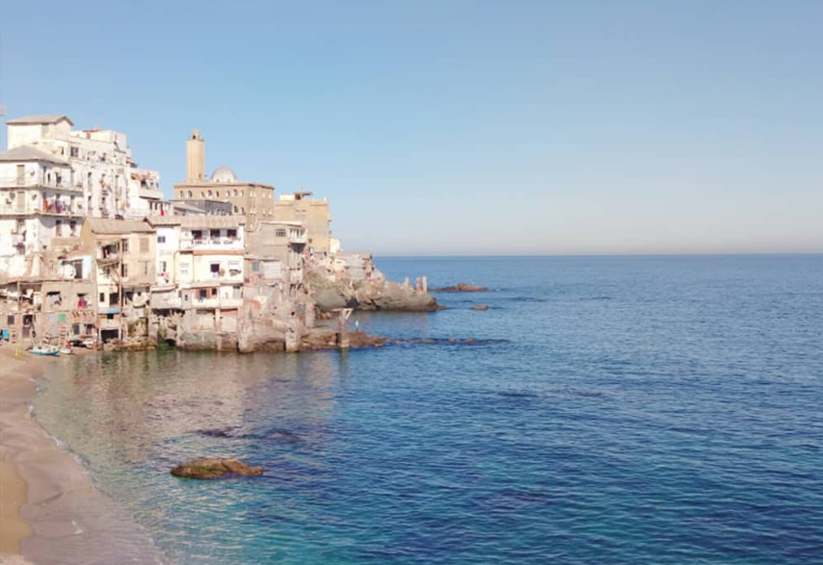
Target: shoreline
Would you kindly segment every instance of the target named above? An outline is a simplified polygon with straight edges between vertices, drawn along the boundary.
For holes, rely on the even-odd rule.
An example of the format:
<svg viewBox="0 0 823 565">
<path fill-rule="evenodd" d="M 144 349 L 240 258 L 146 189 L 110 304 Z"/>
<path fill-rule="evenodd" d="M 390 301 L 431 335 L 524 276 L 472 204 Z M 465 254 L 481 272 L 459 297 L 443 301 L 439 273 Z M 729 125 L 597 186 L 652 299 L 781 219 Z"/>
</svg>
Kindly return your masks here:
<svg viewBox="0 0 823 565">
<path fill-rule="evenodd" d="M 55 438 L 40 426 L 29 410 L 38 389 L 35 381 L 50 363 L 61 364 L 70 362 L 71 358 L 38 357 L 23 351 L 19 357 L 14 357 L 14 348 L 5 346 L 0 349 L 0 449 L 2 453 L 2 548 L 0 562 L 12 564 L 88 563 L 124 560 L 136 563 L 162 563 L 152 541 L 139 534 L 140 530 L 108 496 L 98 490 L 74 453 L 61 448 Z M 92 351 L 78 351 L 80 355 L 92 354 Z"/>
</svg>

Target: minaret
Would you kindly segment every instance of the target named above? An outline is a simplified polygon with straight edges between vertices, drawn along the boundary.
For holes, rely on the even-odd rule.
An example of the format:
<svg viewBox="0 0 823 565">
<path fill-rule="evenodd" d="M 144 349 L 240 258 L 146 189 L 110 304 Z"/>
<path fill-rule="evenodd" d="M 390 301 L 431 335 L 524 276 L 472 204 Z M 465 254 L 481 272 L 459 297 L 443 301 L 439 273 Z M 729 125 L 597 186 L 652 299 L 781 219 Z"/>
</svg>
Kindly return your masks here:
<svg viewBox="0 0 823 565">
<path fill-rule="evenodd" d="M 187 141 L 187 183 L 205 182 L 205 143 L 198 130 L 194 129 L 191 136 Z"/>
</svg>

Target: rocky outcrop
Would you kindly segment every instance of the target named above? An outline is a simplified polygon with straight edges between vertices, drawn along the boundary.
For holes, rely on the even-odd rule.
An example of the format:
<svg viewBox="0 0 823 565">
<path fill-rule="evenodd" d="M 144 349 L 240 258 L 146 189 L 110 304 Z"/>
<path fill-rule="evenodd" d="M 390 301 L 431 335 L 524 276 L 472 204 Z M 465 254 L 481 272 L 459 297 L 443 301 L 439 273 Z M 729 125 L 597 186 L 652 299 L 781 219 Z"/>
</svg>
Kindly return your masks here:
<svg viewBox="0 0 823 565">
<path fill-rule="evenodd" d="M 333 329 L 329 328 L 314 328 L 307 335 L 302 338 L 300 345 L 300 351 L 309 351 L 327 349 L 333 349 L 341 347 L 341 338 L 339 333 Z M 353 348 L 382 347 L 388 340 L 388 338 L 376 336 L 371 336 L 362 332 L 346 332 L 345 335 L 348 343 L 348 347 Z"/>
<path fill-rule="evenodd" d="M 485 311 L 489 309 L 488 305 L 481 304 L 479 305 L 475 305 L 470 308 L 471 310 L 480 311 Z"/>
<path fill-rule="evenodd" d="M 465 282 L 461 282 L 456 285 L 452 286 L 447 286 L 439 288 L 431 288 L 430 290 L 433 292 L 453 293 L 456 292 L 482 292 L 490 290 L 486 287 L 471 285 Z"/>
<path fill-rule="evenodd" d="M 252 467 L 247 464 L 242 462 L 235 458 L 200 458 L 178 465 L 171 470 L 171 474 L 178 477 L 197 479 L 217 479 L 229 474 L 248 476 L 258 476 L 263 474 L 263 467 Z"/>
<path fill-rule="evenodd" d="M 389 281 L 383 281 L 376 284 L 364 281 L 340 280 L 330 280 L 321 276 L 306 276 L 306 283 L 309 287 L 311 296 L 317 304 L 317 308 L 322 312 L 328 312 L 342 308 L 352 308 L 360 310 L 409 311 L 425 312 L 439 309 L 436 299 L 427 293 L 418 291 L 412 287 Z"/>
<path fill-rule="evenodd" d="M 176 347 L 183 350 L 196 351 L 214 350 L 218 351 L 237 350 L 237 336 L 236 332 L 228 332 L 208 330 L 193 330 L 191 331 L 185 331 L 180 334 L 176 343 Z"/>
</svg>

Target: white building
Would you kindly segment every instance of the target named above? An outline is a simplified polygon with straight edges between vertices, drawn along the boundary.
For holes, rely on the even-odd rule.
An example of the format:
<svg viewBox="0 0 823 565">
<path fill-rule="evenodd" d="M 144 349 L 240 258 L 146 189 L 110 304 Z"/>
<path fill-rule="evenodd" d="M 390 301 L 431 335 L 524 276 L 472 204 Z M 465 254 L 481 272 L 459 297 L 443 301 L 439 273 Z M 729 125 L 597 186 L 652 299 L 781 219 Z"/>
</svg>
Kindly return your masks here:
<svg viewBox="0 0 823 565">
<path fill-rule="evenodd" d="M 242 216 L 166 216 L 148 218 L 157 233 L 157 251 L 156 282 L 152 289 L 152 308 L 157 309 L 194 309 L 206 311 L 223 311 L 223 315 L 235 316 L 238 308 L 243 304 L 245 220 Z"/>
<path fill-rule="evenodd" d="M 72 131 L 73 122 L 65 115 L 44 115 L 8 120 L 8 150 L 0 154 L 0 268 L 10 277 L 37 276 L 37 254 L 46 251 L 52 238 L 78 235 L 85 217 L 137 219 L 171 213 L 171 204 L 163 200 L 157 172 L 139 168 L 132 158 L 125 134 L 109 130 Z"/>
</svg>

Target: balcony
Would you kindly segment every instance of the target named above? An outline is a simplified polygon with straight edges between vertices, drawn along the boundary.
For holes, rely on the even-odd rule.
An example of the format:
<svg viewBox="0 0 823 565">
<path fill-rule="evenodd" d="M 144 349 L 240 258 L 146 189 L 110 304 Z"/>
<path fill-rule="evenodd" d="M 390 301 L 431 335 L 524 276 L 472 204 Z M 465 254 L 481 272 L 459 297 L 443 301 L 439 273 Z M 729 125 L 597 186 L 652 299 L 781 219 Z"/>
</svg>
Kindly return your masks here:
<svg viewBox="0 0 823 565">
<path fill-rule="evenodd" d="M 241 238 L 217 237 L 202 237 L 200 238 L 183 238 L 180 242 L 181 249 L 204 249 L 227 250 L 234 249 L 243 250 L 243 244 Z"/>
<path fill-rule="evenodd" d="M 6 176 L 0 177 L 0 188 L 45 188 L 55 190 L 64 190 L 77 193 L 83 193 L 83 186 L 72 186 L 70 179 L 66 177 L 52 178 L 51 180 L 42 178 L 42 176 L 33 177 L 27 175 L 23 176 Z"/>
<path fill-rule="evenodd" d="M 138 193 L 139 197 L 142 198 L 152 200 L 163 200 L 163 192 L 160 190 L 144 188 L 139 188 Z"/>
<path fill-rule="evenodd" d="M 242 297 L 220 297 L 220 307 L 226 309 L 231 309 L 238 308 L 242 307 L 244 301 Z"/>
</svg>

